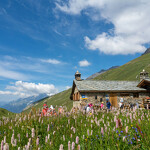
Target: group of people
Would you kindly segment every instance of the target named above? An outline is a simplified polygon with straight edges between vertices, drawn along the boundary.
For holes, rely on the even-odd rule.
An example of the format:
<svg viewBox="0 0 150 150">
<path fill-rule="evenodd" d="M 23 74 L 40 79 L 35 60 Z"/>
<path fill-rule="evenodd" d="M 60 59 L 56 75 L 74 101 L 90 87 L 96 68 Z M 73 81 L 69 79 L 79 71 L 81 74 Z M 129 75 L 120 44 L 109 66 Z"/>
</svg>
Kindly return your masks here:
<svg viewBox="0 0 150 150">
<path fill-rule="evenodd" d="M 46 116 L 54 115 L 57 116 L 59 114 L 62 114 L 63 112 L 63 108 L 61 105 L 58 109 L 58 114 L 57 113 L 54 106 L 50 105 L 50 106 L 49 108 L 46 101 L 43 106 L 43 107 L 41 115 Z"/>
<path fill-rule="evenodd" d="M 84 108 L 84 109 L 87 113 L 93 111 L 94 107 L 92 103 L 87 104 Z M 109 111 L 111 108 L 111 104 L 108 98 L 106 101 L 106 107 Z M 104 102 L 101 102 L 100 107 L 101 110 L 105 109 L 104 108 Z"/>
</svg>

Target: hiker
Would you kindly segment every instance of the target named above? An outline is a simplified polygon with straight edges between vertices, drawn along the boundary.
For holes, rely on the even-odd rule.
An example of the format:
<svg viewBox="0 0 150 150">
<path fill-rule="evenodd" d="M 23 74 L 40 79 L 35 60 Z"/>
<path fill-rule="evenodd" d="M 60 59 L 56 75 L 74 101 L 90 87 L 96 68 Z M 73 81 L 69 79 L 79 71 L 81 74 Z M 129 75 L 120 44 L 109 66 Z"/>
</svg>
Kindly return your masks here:
<svg viewBox="0 0 150 150">
<path fill-rule="evenodd" d="M 103 109 L 104 105 L 102 101 L 101 105 L 101 109 Z"/>
<path fill-rule="evenodd" d="M 110 104 L 109 99 L 107 99 L 107 101 L 106 105 L 108 110 L 110 110 L 111 106 L 111 102 Z"/>
<path fill-rule="evenodd" d="M 44 116 L 48 115 L 47 114 L 48 109 L 47 102 L 45 102 L 43 106 L 43 110 L 42 111 Z"/>
<path fill-rule="evenodd" d="M 89 103 L 86 109 L 86 113 L 90 112 L 91 110 L 90 104 Z"/>
</svg>

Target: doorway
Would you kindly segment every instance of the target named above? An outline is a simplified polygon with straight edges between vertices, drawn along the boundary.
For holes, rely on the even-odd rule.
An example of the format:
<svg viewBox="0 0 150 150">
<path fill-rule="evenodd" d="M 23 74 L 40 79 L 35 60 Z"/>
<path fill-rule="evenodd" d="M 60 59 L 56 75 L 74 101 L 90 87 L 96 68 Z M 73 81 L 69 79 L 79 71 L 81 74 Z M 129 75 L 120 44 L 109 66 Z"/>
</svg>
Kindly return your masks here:
<svg viewBox="0 0 150 150">
<path fill-rule="evenodd" d="M 111 106 L 116 107 L 118 107 L 117 98 L 117 94 L 115 93 L 111 93 L 109 94 Z"/>
</svg>

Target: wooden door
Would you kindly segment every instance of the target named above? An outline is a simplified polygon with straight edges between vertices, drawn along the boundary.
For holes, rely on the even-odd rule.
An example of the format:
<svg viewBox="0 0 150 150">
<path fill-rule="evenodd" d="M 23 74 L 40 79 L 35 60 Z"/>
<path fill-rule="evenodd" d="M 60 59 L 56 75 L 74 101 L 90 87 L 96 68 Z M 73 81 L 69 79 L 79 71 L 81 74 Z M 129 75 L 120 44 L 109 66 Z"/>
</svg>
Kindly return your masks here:
<svg viewBox="0 0 150 150">
<path fill-rule="evenodd" d="M 117 98 L 117 94 L 116 93 L 112 93 L 108 96 L 110 97 L 109 101 L 110 99 L 111 106 L 116 107 L 118 107 Z"/>
</svg>

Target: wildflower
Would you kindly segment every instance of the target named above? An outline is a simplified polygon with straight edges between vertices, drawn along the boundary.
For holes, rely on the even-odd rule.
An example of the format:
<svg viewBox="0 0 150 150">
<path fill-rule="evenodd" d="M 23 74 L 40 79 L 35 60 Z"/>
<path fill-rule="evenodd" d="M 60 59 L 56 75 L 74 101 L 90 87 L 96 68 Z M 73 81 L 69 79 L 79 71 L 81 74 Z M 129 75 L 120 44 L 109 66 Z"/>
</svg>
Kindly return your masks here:
<svg viewBox="0 0 150 150">
<path fill-rule="evenodd" d="M 2 139 L 1 144 L 1 150 L 3 150 L 4 141 Z"/>
<path fill-rule="evenodd" d="M 65 141 L 65 136 L 63 134 L 63 141 Z"/>
<path fill-rule="evenodd" d="M 6 136 L 4 136 L 4 143 L 6 143 Z"/>
<path fill-rule="evenodd" d="M 125 136 L 123 136 L 123 143 L 125 140 Z"/>
<path fill-rule="evenodd" d="M 116 120 L 116 128 L 118 128 L 119 124 L 118 120 Z"/>
<path fill-rule="evenodd" d="M 80 145 L 78 145 L 77 149 L 80 150 Z"/>
<path fill-rule="evenodd" d="M 46 135 L 45 139 L 45 143 L 49 142 L 48 141 L 48 137 Z"/>
<path fill-rule="evenodd" d="M 123 133 L 123 131 L 120 132 Z"/>
<path fill-rule="evenodd" d="M 132 139 L 135 140 L 134 136 Z"/>
<path fill-rule="evenodd" d="M 126 133 L 128 133 L 128 126 L 126 126 Z"/>
<path fill-rule="evenodd" d="M 76 144 L 80 143 L 79 142 L 79 137 L 77 135 L 76 140 Z"/>
<path fill-rule="evenodd" d="M 104 135 L 104 131 L 102 126 L 101 129 L 101 134 Z"/>
<path fill-rule="evenodd" d="M 59 150 L 63 150 L 63 144 L 61 144 Z"/>
<path fill-rule="evenodd" d="M 39 145 L 39 137 L 37 137 L 36 141 L 36 145 Z"/>
<path fill-rule="evenodd" d="M 72 142 L 72 150 L 76 149 L 75 148 L 75 144 L 76 143 Z"/>
<path fill-rule="evenodd" d="M 68 143 L 68 150 L 70 150 L 71 146 L 70 141 Z"/>
<path fill-rule="evenodd" d="M 36 129 L 32 128 L 32 138 L 36 137 L 35 136 L 35 130 Z"/>
</svg>

